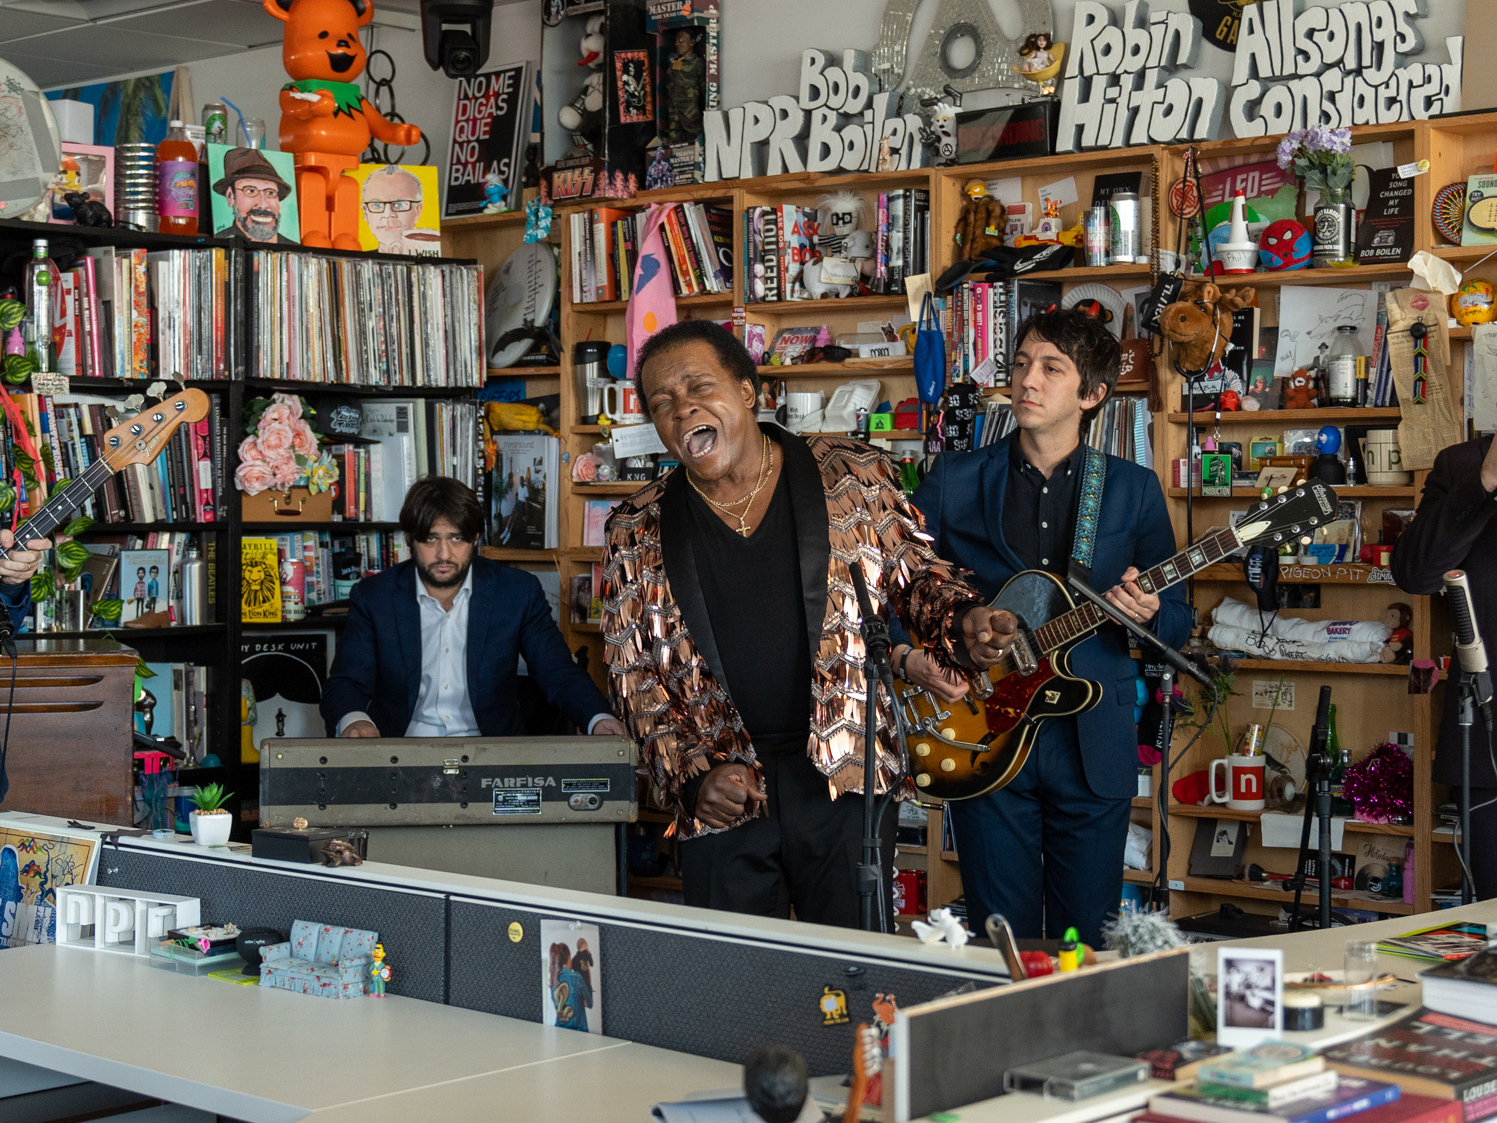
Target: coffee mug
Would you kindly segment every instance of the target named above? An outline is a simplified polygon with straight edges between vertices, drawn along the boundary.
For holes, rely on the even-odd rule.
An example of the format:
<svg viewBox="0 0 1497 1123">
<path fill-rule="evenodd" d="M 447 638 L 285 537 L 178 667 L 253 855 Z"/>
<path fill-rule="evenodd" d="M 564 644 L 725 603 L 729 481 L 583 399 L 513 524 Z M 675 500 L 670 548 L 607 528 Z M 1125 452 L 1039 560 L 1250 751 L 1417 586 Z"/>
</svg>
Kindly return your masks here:
<svg viewBox="0 0 1497 1123">
<path fill-rule="evenodd" d="M 1248 811 L 1265 809 L 1264 792 L 1265 757 L 1261 755 L 1249 756 L 1236 754 L 1213 760 L 1210 767 L 1210 801 L 1217 803 L 1224 803 L 1231 809 Z M 1225 767 L 1227 773 L 1224 778 L 1225 790 L 1218 791 L 1217 766 Z"/>
<path fill-rule="evenodd" d="M 824 391 L 790 392 L 786 395 L 786 425 L 793 432 L 799 433 L 818 430 L 823 423 L 824 409 L 826 401 Z"/>
<path fill-rule="evenodd" d="M 628 424 L 639 423 L 645 420 L 638 391 L 637 381 L 617 381 L 608 383 L 602 388 L 603 402 L 603 411 L 614 421 Z"/>
<path fill-rule="evenodd" d="M 1403 486 L 1412 483 L 1412 473 L 1403 469 L 1397 430 L 1381 429 L 1368 432 L 1363 442 L 1364 458 L 1368 484 L 1375 486 Z"/>
</svg>

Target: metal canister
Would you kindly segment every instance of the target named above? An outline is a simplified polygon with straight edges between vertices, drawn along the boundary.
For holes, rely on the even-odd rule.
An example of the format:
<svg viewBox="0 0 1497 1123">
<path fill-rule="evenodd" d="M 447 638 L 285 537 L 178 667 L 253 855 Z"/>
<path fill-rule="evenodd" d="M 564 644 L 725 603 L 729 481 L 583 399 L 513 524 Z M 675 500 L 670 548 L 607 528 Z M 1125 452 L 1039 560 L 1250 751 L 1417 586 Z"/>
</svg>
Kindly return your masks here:
<svg viewBox="0 0 1497 1123">
<path fill-rule="evenodd" d="M 207 566 L 196 543 L 189 543 L 181 569 L 181 623 L 189 626 L 208 624 L 207 593 Z"/>
<path fill-rule="evenodd" d="M 226 104 L 222 102 L 211 102 L 203 105 L 201 122 L 205 130 L 207 143 L 224 144 L 228 143 L 228 112 Z"/>
<path fill-rule="evenodd" d="M 612 380 L 606 376 L 606 366 L 610 345 L 607 341 L 582 341 L 574 344 L 574 368 L 580 416 L 582 423 L 593 423 L 603 409 L 602 388 Z"/>
<path fill-rule="evenodd" d="M 1110 246 L 1111 260 L 1115 262 L 1134 262 L 1142 255 L 1140 240 L 1140 199 L 1136 192 L 1119 192 L 1112 195 L 1109 201 L 1111 226 L 1110 235 Z"/>
<path fill-rule="evenodd" d="M 1110 262 L 1110 207 L 1106 204 L 1093 205 L 1087 212 L 1085 219 L 1085 249 L 1088 266 L 1107 266 Z"/>
</svg>

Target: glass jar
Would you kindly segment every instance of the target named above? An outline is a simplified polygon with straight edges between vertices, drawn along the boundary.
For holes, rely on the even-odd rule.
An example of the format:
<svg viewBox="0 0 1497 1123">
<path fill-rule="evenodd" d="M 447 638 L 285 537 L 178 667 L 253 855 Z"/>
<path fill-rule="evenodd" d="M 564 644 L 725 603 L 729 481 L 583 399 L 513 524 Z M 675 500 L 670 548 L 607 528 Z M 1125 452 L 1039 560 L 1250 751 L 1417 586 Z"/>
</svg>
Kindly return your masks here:
<svg viewBox="0 0 1497 1123">
<path fill-rule="evenodd" d="M 1325 188 L 1320 191 L 1320 198 L 1314 211 L 1313 248 L 1313 263 L 1316 268 L 1333 267 L 1349 267 L 1355 265 L 1354 249 L 1356 242 L 1356 214 L 1346 189 Z"/>
<path fill-rule="evenodd" d="M 1338 327 L 1327 354 L 1327 373 L 1328 405 L 1335 407 L 1353 407 L 1357 405 L 1357 376 L 1358 360 L 1363 352 L 1356 325 L 1343 324 Z"/>
</svg>

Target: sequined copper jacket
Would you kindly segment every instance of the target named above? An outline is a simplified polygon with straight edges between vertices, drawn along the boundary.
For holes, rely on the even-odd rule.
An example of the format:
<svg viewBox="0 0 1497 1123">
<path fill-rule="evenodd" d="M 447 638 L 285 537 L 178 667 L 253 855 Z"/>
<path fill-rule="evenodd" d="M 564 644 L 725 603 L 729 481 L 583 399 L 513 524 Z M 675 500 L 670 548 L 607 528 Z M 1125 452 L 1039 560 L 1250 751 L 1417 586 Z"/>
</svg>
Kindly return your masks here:
<svg viewBox="0 0 1497 1123">
<path fill-rule="evenodd" d="M 862 790 L 865 687 L 860 616 L 848 566 L 856 559 L 880 608 L 887 604 L 913 634 L 929 642 L 932 654 L 953 667 L 952 644 L 962 642 L 955 623 L 957 611 L 984 600 L 931 551 L 918 514 L 904 496 L 894 464 L 885 453 L 849 438 L 815 437 L 808 442 L 779 428 L 765 428 L 783 446 L 797 531 L 813 676 L 808 754 L 828 782 L 831 795 Z M 685 781 L 721 762 L 742 762 L 759 774 L 754 747 L 727 692 L 691 546 L 683 472 L 679 469 L 622 502 L 608 521 L 603 563 L 604 584 L 603 621 L 611 703 L 641 748 L 656 786 L 676 808 L 680 838 L 692 838 L 715 830 L 680 807 Z M 878 791 L 887 791 L 898 758 L 887 699 L 879 697 Z"/>
</svg>

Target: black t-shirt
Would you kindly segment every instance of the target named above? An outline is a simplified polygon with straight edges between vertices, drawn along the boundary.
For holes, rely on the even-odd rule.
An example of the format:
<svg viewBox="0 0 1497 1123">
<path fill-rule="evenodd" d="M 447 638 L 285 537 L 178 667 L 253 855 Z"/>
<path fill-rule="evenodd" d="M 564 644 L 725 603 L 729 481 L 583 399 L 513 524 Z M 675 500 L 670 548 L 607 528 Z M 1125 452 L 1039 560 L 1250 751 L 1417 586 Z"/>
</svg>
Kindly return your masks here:
<svg viewBox="0 0 1497 1123">
<path fill-rule="evenodd" d="M 722 520 L 695 490 L 687 487 L 693 551 L 728 691 L 758 754 L 804 749 L 809 732 L 812 672 L 796 530 L 787 474 L 782 470 L 763 520 L 748 539 Z"/>
</svg>

